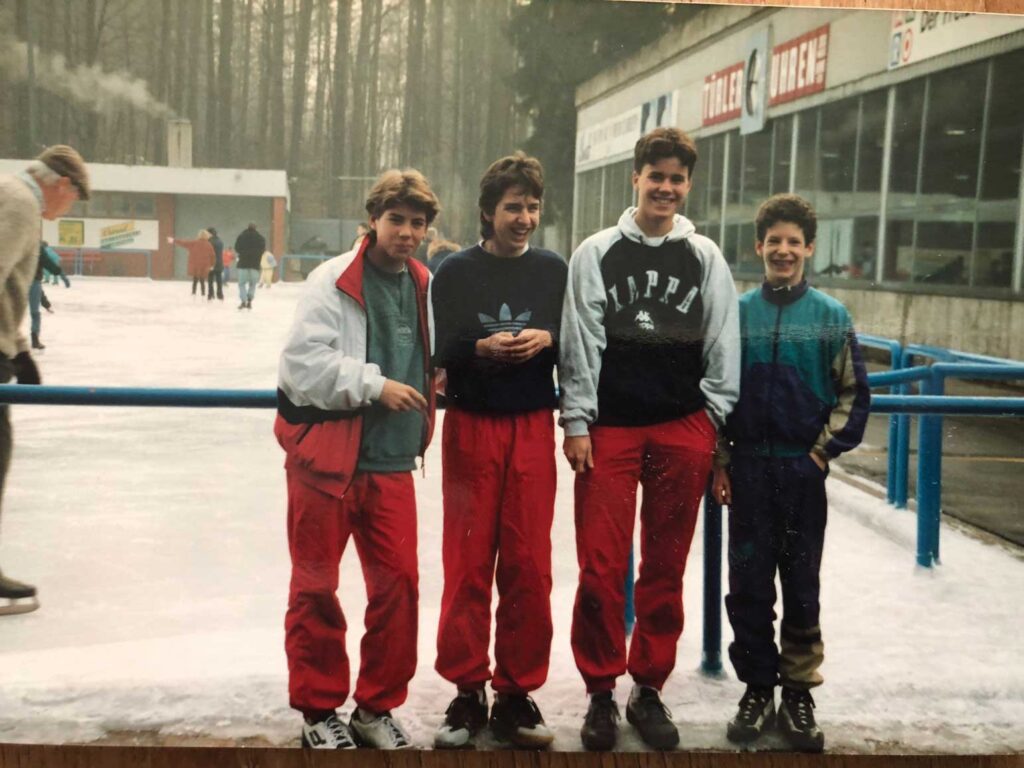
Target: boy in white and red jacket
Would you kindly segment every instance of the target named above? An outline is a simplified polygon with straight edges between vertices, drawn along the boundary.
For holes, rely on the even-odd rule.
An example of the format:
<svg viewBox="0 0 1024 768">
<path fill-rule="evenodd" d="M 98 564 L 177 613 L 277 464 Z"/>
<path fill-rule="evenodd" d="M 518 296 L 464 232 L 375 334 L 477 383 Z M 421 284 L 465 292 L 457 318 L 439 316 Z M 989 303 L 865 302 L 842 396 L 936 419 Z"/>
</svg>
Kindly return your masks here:
<svg viewBox="0 0 1024 768">
<path fill-rule="evenodd" d="M 386 171 L 372 189 L 366 202 L 372 232 L 353 250 L 325 262 L 308 276 L 280 362 L 276 435 L 287 455 L 288 534 L 293 573 L 285 622 L 290 704 L 305 715 L 301 742 L 309 748 L 350 749 L 358 744 L 384 749 L 409 748 L 410 738 L 390 711 L 404 702 L 416 665 L 418 606 L 416 511 L 412 471 L 432 435 L 434 411 L 431 362 L 433 331 L 428 269 L 411 258 L 441 206 L 426 180 L 418 171 Z M 346 623 L 337 598 L 340 557 L 351 536 L 361 560 L 368 598 L 359 672 L 353 697 L 357 707 L 347 725 L 335 715 L 349 694 L 349 664 L 345 646 Z"/>
</svg>

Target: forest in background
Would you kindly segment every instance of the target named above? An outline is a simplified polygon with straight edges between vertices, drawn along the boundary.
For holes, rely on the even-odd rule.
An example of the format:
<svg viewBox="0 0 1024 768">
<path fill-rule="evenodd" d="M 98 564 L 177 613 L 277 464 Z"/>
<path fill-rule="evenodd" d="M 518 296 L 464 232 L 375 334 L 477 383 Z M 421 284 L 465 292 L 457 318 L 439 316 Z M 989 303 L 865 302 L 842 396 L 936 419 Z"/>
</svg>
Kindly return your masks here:
<svg viewBox="0 0 1024 768">
<path fill-rule="evenodd" d="M 194 166 L 287 169 L 294 215 L 304 218 L 359 218 L 367 180 L 386 168 L 416 166 L 430 178 L 444 205 L 440 228 L 465 243 L 475 236 L 478 179 L 491 160 L 520 148 L 538 156 L 546 167 L 545 224 L 564 223 L 571 217 L 575 127 L 574 87 L 680 24 L 700 10 L 695 6 L 581 0 L 0 0 L 0 157 L 31 157 L 47 144 L 71 143 L 91 162 L 165 164 L 166 121 L 174 116 L 192 122 Z"/>
</svg>

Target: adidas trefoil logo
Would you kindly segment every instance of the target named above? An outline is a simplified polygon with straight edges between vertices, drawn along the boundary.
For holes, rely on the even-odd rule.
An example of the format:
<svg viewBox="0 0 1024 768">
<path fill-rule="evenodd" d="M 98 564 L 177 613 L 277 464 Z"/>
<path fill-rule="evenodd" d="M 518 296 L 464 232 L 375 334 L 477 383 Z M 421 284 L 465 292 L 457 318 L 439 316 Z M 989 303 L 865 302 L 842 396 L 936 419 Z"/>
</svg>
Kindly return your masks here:
<svg viewBox="0 0 1024 768">
<path fill-rule="evenodd" d="M 501 304 L 497 319 L 483 313 L 478 313 L 478 317 L 484 328 L 489 333 L 508 332 L 517 333 L 526 327 L 532 316 L 532 310 L 527 310 L 513 318 L 508 304 Z"/>
</svg>

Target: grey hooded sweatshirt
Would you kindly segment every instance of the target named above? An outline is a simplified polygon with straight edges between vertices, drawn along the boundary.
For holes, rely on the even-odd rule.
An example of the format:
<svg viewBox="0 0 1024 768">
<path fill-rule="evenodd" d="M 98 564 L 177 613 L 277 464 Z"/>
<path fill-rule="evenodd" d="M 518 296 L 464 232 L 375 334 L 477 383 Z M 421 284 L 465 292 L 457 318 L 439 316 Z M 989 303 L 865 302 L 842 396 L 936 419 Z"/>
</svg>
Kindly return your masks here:
<svg viewBox="0 0 1024 768">
<path fill-rule="evenodd" d="M 728 266 L 714 241 L 696 233 L 693 223 L 677 214 L 670 234 L 653 238 L 645 236 L 634 219 L 636 208 L 630 207 L 622 215 L 617 224 L 586 239 L 572 255 L 562 314 L 560 359 L 561 421 L 567 436 L 587 436 L 591 424 L 606 426 L 643 426 L 679 419 L 705 408 L 715 426 L 721 428 L 739 396 L 740 353 L 737 292 Z"/>
</svg>

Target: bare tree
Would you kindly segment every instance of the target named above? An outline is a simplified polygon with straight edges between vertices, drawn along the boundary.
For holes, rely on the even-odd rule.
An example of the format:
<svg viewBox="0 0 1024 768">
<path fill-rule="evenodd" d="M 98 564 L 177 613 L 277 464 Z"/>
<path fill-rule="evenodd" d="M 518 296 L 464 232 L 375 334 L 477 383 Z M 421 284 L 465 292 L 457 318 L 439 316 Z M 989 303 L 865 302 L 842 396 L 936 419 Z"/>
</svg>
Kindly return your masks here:
<svg viewBox="0 0 1024 768">
<path fill-rule="evenodd" d="M 232 64 L 232 50 L 234 31 L 234 0 L 221 0 L 219 27 L 218 94 L 217 104 L 218 120 L 218 147 L 220 155 L 219 164 L 230 168 L 233 163 L 232 126 L 234 119 L 233 98 L 234 88 Z"/>
<path fill-rule="evenodd" d="M 284 63 L 285 42 L 284 25 L 284 0 L 273 0 L 273 21 L 270 60 L 268 64 L 270 75 L 270 101 L 269 110 L 270 132 L 270 143 L 268 159 L 271 167 L 280 168 L 284 167 L 285 135 Z"/>
<path fill-rule="evenodd" d="M 349 29 L 351 21 L 351 0 L 338 0 L 332 95 L 330 163 L 332 183 L 329 187 L 331 196 L 331 210 L 337 215 L 341 215 L 340 186 L 337 179 L 350 167 L 346 161 L 347 133 L 348 87 Z"/>
<path fill-rule="evenodd" d="M 295 29 L 294 44 L 294 60 L 292 90 L 291 132 L 288 159 L 288 169 L 291 174 L 297 173 L 299 166 L 299 156 L 302 139 L 302 126 L 308 90 L 306 81 L 310 31 L 313 6 L 312 0 L 300 0 L 298 23 Z"/>
</svg>

